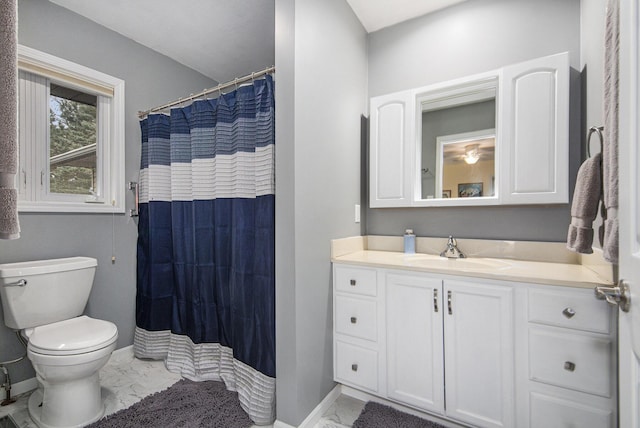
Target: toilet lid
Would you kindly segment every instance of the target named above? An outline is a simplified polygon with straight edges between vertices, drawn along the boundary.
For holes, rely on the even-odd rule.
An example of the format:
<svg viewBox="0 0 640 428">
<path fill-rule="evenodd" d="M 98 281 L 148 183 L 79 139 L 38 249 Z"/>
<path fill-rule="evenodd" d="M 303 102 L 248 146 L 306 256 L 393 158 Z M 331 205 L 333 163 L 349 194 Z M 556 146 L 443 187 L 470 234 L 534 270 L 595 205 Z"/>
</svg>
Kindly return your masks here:
<svg viewBox="0 0 640 428">
<path fill-rule="evenodd" d="M 108 346 L 117 340 L 117 327 L 112 322 L 81 316 L 76 318 L 36 327 L 26 333 L 29 339 L 28 345 L 32 352 L 53 355 L 66 355 L 90 352 Z"/>
</svg>

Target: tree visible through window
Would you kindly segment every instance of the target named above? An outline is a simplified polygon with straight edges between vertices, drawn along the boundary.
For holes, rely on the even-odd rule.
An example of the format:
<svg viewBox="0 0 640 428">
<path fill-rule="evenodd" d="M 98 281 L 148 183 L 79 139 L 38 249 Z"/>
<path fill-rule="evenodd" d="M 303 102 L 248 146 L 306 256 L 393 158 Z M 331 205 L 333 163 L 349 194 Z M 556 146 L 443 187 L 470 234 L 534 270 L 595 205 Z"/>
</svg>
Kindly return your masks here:
<svg viewBox="0 0 640 428">
<path fill-rule="evenodd" d="M 25 46 L 18 45 L 19 137 L 19 163 L 20 173 L 16 180 L 18 191 L 18 208 L 20 212 L 52 212 L 125 213 L 124 140 L 125 82 L 120 79 Z"/>
<path fill-rule="evenodd" d="M 54 193 L 90 195 L 94 193 L 96 186 L 97 106 L 97 96 L 88 94 L 51 83 L 49 103 L 50 111 L 50 154 L 49 159 L 50 169 L 49 192 Z"/>
</svg>

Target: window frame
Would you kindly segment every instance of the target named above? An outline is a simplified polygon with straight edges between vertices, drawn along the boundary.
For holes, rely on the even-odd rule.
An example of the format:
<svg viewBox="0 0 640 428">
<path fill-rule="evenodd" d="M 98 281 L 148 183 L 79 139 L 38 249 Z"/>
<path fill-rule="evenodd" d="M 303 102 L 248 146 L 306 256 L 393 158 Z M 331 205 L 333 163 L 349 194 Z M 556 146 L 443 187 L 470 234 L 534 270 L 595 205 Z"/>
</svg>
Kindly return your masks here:
<svg viewBox="0 0 640 428">
<path fill-rule="evenodd" d="M 50 88 L 49 81 L 96 95 L 100 106 L 97 116 L 97 137 L 96 165 L 100 192 L 96 198 L 85 196 L 49 192 L 49 176 L 43 172 L 48 171 L 49 145 L 49 121 L 45 130 L 35 130 L 33 139 L 26 136 L 20 138 L 19 173 L 16 178 L 19 191 L 18 212 L 94 213 L 125 213 L 125 84 L 123 80 L 55 56 L 18 44 L 18 69 L 47 79 L 46 89 L 47 95 L 47 113 Z M 112 93 L 107 96 L 101 89 Z M 34 127 L 32 122 L 28 126 Z M 20 129 L 26 133 L 30 131 Z"/>
</svg>

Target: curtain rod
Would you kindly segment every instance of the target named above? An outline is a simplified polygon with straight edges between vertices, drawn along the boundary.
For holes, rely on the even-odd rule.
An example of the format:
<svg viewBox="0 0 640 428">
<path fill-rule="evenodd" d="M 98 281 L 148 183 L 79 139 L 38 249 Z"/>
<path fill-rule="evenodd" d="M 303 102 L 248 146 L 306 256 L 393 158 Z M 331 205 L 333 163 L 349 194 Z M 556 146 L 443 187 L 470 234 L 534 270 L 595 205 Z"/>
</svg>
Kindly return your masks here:
<svg viewBox="0 0 640 428">
<path fill-rule="evenodd" d="M 142 119 L 152 113 L 164 110 L 179 104 L 201 98 L 214 92 L 219 92 L 230 87 L 234 86 L 236 87 L 241 84 L 250 81 L 252 81 L 265 75 L 270 74 L 275 72 L 275 66 L 271 66 L 261 71 L 255 72 L 218 85 L 214 87 L 204 90 L 196 95 L 192 94 L 185 98 L 180 98 L 160 106 L 155 107 L 145 111 L 138 111 L 138 117 Z"/>
</svg>

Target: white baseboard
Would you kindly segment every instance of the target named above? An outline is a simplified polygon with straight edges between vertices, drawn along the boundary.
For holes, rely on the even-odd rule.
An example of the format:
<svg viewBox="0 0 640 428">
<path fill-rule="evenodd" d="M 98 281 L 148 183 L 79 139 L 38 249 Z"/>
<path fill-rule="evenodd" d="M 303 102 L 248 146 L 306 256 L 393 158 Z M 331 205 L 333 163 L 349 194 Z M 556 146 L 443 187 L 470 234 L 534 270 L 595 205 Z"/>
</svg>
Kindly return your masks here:
<svg viewBox="0 0 640 428">
<path fill-rule="evenodd" d="M 309 414 L 300 424 L 297 428 L 309 428 L 313 428 L 320 420 L 323 415 L 331 406 L 341 394 L 342 386 L 343 385 L 337 384 L 325 397 Z M 296 428 L 293 426 L 281 421 L 277 420 L 274 423 L 273 428 Z"/>
<path fill-rule="evenodd" d="M 131 344 L 131 345 L 120 348 L 113 351 L 112 356 L 115 355 L 117 356 L 118 355 L 126 353 L 131 354 L 133 354 L 133 344 Z"/>
<path fill-rule="evenodd" d="M 14 397 L 31 391 L 37 389 L 37 381 L 35 377 L 16 383 L 12 383 L 11 388 L 11 396 Z M 4 388 L 0 388 L 0 398 L 3 399 L 5 398 L 5 392 Z"/>
<path fill-rule="evenodd" d="M 325 397 L 312 411 L 303 421 L 298 428 L 313 428 L 320 420 L 322 416 L 336 400 L 341 394 L 342 385 L 337 384 Z"/>
</svg>

